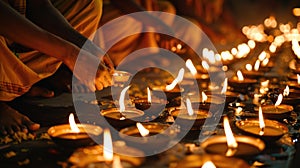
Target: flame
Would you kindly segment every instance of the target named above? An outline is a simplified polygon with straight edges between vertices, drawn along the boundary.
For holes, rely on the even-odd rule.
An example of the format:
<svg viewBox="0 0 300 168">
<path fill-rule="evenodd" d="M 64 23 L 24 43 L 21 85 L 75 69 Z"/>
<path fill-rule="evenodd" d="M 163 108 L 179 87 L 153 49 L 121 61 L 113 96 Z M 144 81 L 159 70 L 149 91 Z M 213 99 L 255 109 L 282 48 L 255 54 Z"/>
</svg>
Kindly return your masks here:
<svg viewBox="0 0 300 168">
<path fill-rule="evenodd" d="M 186 66 L 190 71 L 192 74 L 192 75 L 196 75 L 197 74 L 197 70 L 190 59 L 189 58 L 186 62 Z"/>
<path fill-rule="evenodd" d="M 269 62 L 269 58 L 265 58 L 262 62 L 262 66 L 266 66 Z"/>
<path fill-rule="evenodd" d="M 268 80 L 261 82 L 261 87 L 267 88 L 269 85 L 269 80 Z"/>
<path fill-rule="evenodd" d="M 125 102 L 124 104 L 125 95 L 126 91 L 130 88 L 130 84 L 129 86 L 125 87 L 121 92 L 119 100 L 120 112 L 124 112 L 125 110 Z"/>
<path fill-rule="evenodd" d="M 73 113 L 70 113 L 69 117 L 69 121 L 70 127 L 72 132 L 79 133 L 80 131 L 75 122 L 74 116 Z"/>
<path fill-rule="evenodd" d="M 225 78 L 224 82 L 223 83 L 223 87 L 221 91 L 221 94 L 225 94 L 227 90 L 228 84 L 228 78 Z"/>
<path fill-rule="evenodd" d="M 252 65 L 250 64 L 246 64 L 245 67 L 247 71 L 252 71 Z"/>
<path fill-rule="evenodd" d="M 188 114 L 188 115 L 192 116 L 194 113 L 191 102 L 189 98 L 187 98 L 186 101 L 186 106 Z"/>
<path fill-rule="evenodd" d="M 141 123 L 137 122 L 136 125 L 138 129 L 140 134 L 141 134 L 142 137 L 144 137 L 148 135 L 149 135 L 149 130 L 144 127 Z"/>
<path fill-rule="evenodd" d="M 121 165 L 121 160 L 119 156 L 114 156 L 113 159 L 112 168 L 123 168 L 122 163 Z"/>
<path fill-rule="evenodd" d="M 238 146 L 238 144 L 235 139 L 233 135 L 232 131 L 230 127 L 229 121 L 227 116 L 225 116 L 223 120 L 223 124 L 225 133 L 226 136 L 228 149 L 226 153 L 226 156 L 233 156 L 236 151 L 233 149 L 236 149 Z"/>
<path fill-rule="evenodd" d="M 288 96 L 289 94 L 289 86 L 287 85 L 283 92 L 283 96 Z"/>
<path fill-rule="evenodd" d="M 113 161 L 113 150 L 112 139 L 111 134 L 109 129 L 105 129 L 104 132 L 103 138 L 104 136 L 103 143 L 103 156 L 105 161 Z"/>
<path fill-rule="evenodd" d="M 150 104 L 151 102 L 151 92 L 148 86 L 147 89 L 147 100 Z"/>
<path fill-rule="evenodd" d="M 265 126 L 263 115 L 261 105 L 259 108 L 259 122 L 260 130 L 259 135 L 263 135 L 264 134 L 264 130 Z"/>
<path fill-rule="evenodd" d="M 275 104 L 275 107 L 279 106 L 281 104 L 283 97 L 283 95 L 281 94 L 279 94 L 278 98 Z"/>
<path fill-rule="evenodd" d="M 208 98 L 206 94 L 202 91 L 201 95 L 202 93 L 202 103 L 205 103 L 205 100 L 206 102 Z"/>
<path fill-rule="evenodd" d="M 202 61 L 202 65 L 205 70 L 208 70 L 209 69 L 209 65 L 206 61 Z"/>
<path fill-rule="evenodd" d="M 260 60 L 256 60 L 254 67 L 254 70 L 257 71 L 259 70 L 260 64 Z"/>
<path fill-rule="evenodd" d="M 239 70 L 237 72 L 237 76 L 239 81 L 243 81 L 244 79 L 242 72 Z"/>
<path fill-rule="evenodd" d="M 171 84 L 166 86 L 166 90 L 168 91 L 174 89 L 174 88 L 177 84 L 178 83 L 182 81 L 183 79 L 184 74 L 184 70 L 182 67 L 179 71 L 178 75 Z"/>
<path fill-rule="evenodd" d="M 216 167 L 212 161 L 206 161 L 202 166 L 201 168 L 216 168 Z"/>
<path fill-rule="evenodd" d="M 297 76 L 297 82 L 300 86 L 300 75 L 298 73 Z"/>
</svg>

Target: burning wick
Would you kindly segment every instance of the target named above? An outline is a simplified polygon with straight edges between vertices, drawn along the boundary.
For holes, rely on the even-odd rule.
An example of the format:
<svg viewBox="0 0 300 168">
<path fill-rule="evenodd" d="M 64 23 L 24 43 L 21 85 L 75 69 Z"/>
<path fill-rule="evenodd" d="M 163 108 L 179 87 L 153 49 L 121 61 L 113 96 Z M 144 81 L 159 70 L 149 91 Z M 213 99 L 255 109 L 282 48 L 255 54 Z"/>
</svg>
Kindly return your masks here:
<svg viewBox="0 0 300 168">
<path fill-rule="evenodd" d="M 206 161 L 202 166 L 201 168 L 216 168 L 216 167 L 212 161 Z"/>
<path fill-rule="evenodd" d="M 283 97 L 283 95 L 281 94 L 279 94 L 278 98 L 275 104 L 274 103 L 276 111 L 279 109 L 277 107 L 281 104 Z"/>
<path fill-rule="evenodd" d="M 125 99 L 125 95 L 126 91 L 130 88 L 130 84 L 129 86 L 125 87 L 121 92 L 119 100 L 119 104 L 120 108 L 119 106 L 120 110 L 120 120 L 125 120 L 126 118 L 124 114 L 123 113 L 125 110 L 125 105 L 124 101 Z"/>
<path fill-rule="evenodd" d="M 137 122 L 136 125 L 138 129 L 140 134 L 141 134 L 142 137 L 144 137 L 148 135 L 149 135 L 149 130 L 144 127 L 141 123 Z"/>
<path fill-rule="evenodd" d="M 181 68 L 179 71 L 178 75 L 173 81 L 171 84 L 166 86 L 166 90 L 168 91 L 174 89 L 177 84 L 178 83 L 182 81 L 183 80 L 184 72 L 184 68 Z"/>
<path fill-rule="evenodd" d="M 80 131 L 76 124 L 74 117 L 74 114 L 72 113 L 70 113 L 69 117 L 69 121 L 70 127 L 72 131 L 72 132 L 77 133 L 81 132 Z"/>
<path fill-rule="evenodd" d="M 261 106 L 259 106 L 259 122 L 260 130 L 259 135 L 261 135 L 261 137 L 264 133 L 265 125 L 263 115 Z"/>
<path fill-rule="evenodd" d="M 288 96 L 289 94 L 289 86 L 287 85 L 283 92 L 283 96 Z"/>
<path fill-rule="evenodd" d="M 202 91 L 201 95 L 202 93 L 202 103 L 205 103 L 206 102 L 208 98 L 206 94 Z"/>
<path fill-rule="evenodd" d="M 223 120 L 223 124 L 226 137 L 227 141 L 227 145 L 228 147 L 227 151 L 225 155 L 228 156 L 232 156 L 236 153 L 238 145 L 238 144 L 235 139 L 233 135 L 232 131 L 230 127 L 229 121 L 227 116 L 225 116 Z"/>
<path fill-rule="evenodd" d="M 113 150 L 112 139 L 111 134 L 109 129 L 105 129 L 104 131 L 103 148 L 103 156 L 105 161 L 108 162 L 112 162 L 114 157 L 113 154 Z"/>
</svg>

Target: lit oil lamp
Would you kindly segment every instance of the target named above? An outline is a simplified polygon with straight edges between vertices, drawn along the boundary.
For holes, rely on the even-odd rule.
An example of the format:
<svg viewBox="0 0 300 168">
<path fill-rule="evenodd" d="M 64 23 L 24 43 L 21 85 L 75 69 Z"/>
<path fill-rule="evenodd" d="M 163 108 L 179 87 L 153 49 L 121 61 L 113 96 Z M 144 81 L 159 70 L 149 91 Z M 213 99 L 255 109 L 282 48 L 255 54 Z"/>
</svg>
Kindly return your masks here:
<svg viewBox="0 0 300 168">
<path fill-rule="evenodd" d="M 288 81 L 286 84 L 291 88 L 296 89 L 300 89 L 300 75 L 298 74 L 294 75 L 288 76 L 291 81 Z"/>
<path fill-rule="evenodd" d="M 69 124 L 65 124 L 61 125 L 53 126 L 48 129 L 48 133 L 53 141 L 58 144 L 63 146 L 72 147 L 77 147 L 90 145 L 94 144 L 93 138 L 94 138 L 100 135 L 103 131 L 101 127 L 93 125 L 87 124 L 76 124 L 74 119 L 74 115 L 71 113 L 69 116 Z"/>
<path fill-rule="evenodd" d="M 265 117 L 269 119 L 283 119 L 289 117 L 294 108 L 293 107 L 293 106 L 285 104 L 281 104 L 283 99 L 283 94 L 279 94 L 277 100 L 274 105 L 263 105 L 261 106 Z"/>
<path fill-rule="evenodd" d="M 260 71 L 259 70 L 260 61 L 258 59 L 255 63 L 254 67 L 253 69 L 251 64 L 246 64 L 245 69 L 247 70 L 242 71 L 242 72 L 246 78 L 255 79 L 257 79 L 263 76 L 264 76 L 264 72 Z"/>
<path fill-rule="evenodd" d="M 191 96 L 190 99 L 192 103 L 193 108 L 196 109 L 201 109 L 214 111 L 218 109 L 220 105 L 222 105 L 224 104 L 226 99 L 225 95 L 219 94 L 221 95 L 210 94 L 213 92 L 209 92 L 209 94 L 205 94 L 207 93 L 203 91 L 201 92 L 201 96 Z"/>
<path fill-rule="evenodd" d="M 230 79 L 229 80 L 228 82 L 231 87 L 233 87 L 233 89 L 239 92 L 243 92 L 243 93 L 247 92 L 249 88 L 253 87 L 252 85 L 256 84 L 257 82 L 257 80 L 255 79 L 244 78 L 244 77 L 241 71 L 239 69 L 237 72 L 237 76 L 234 77 Z"/>
<path fill-rule="evenodd" d="M 283 92 L 283 96 L 284 96 L 282 103 L 285 104 L 291 105 L 293 106 L 297 106 L 300 102 L 300 90 L 293 89 L 289 89 L 289 85 L 288 87 L 287 85 Z"/>
<path fill-rule="evenodd" d="M 178 131 L 175 127 L 168 124 L 159 123 L 155 122 L 139 123 L 139 122 L 134 126 L 132 126 L 124 128 L 120 130 L 119 135 L 128 145 L 139 149 L 143 151 L 147 154 L 147 152 L 152 152 L 152 149 L 156 148 L 160 150 L 162 150 L 169 146 L 169 144 L 173 138 L 175 138 L 178 132 Z"/>
<path fill-rule="evenodd" d="M 186 101 L 186 107 L 184 108 L 175 108 L 175 109 L 170 111 L 171 115 L 175 118 L 175 122 L 183 128 L 192 124 L 189 123 L 193 123 L 192 126 L 193 129 L 195 129 L 199 130 L 204 123 L 207 118 L 211 117 L 211 115 L 208 110 L 201 109 L 197 108 L 195 110 L 192 106 L 192 104 L 189 98 L 187 98 Z"/>
<path fill-rule="evenodd" d="M 98 145 L 80 148 L 73 152 L 73 154 L 69 157 L 68 161 L 73 165 L 71 166 L 80 167 L 108 167 L 119 168 L 126 167 L 131 168 L 140 166 L 144 161 L 144 153 L 137 149 L 128 146 L 123 142 L 121 141 L 113 143 L 109 129 L 105 129 L 104 132 L 103 145 Z M 140 157 L 133 157 L 138 156 Z"/>
<path fill-rule="evenodd" d="M 250 119 L 237 121 L 235 124 L 237 127 L 239 129 L 244 133 L 250 134 L 260 138 L 266 141 L 267 142 L 272 142 L 272 141 L 280 139 L 282 136 L 288 132 L 288 127 L 283 124 L 277 121 L 273 120 L 268 120 L 263 118 L 263 114 L 262 109 L 263 108 L 259 107 L 259 119 Z"/>
<path fill-rule="evenodd" d="M 190 71 L 190 73 L 186 73 L 184 77 L 187 80 L 196 80 L 198 84 L 199 85 L 203 84 L 202 83 L 210 81 L 210 78 L 208 73 L 206 69 L 205 72 L 201 71 L 203 72 L 198 72 L 199 67 L 198 70 L 189 58 L 186 62 L 186 66 Z M 204 63 L 202 66 L 203 69 L 207 68 L 208 70 L 209 66 L 209 65 Z"/>
<path fill-rule="evenodd" d="M 226 136 L 220 135 L 212 136 L 201 143 L 201 147 L 208 153 L 213 154 L 221 154 L 221 155 L 230 157 L 235 156 L 245 157 L 254 156 L 258 154 L 263 151 L 265 147 L 265 143 L 261 140 L 258 138 L 256 138 L 248 136 L 238 135 L 234 136 L 231 130 L 229 122 L 227 117 L 225 116 L 223 119 L 223 123 Z"/>
<path fill-rule="evenodd" d="M 100 111 L 100 113 L 108 122 L 110 124 L 116 128 L 120 128 L 125 127 L 131 125 L 133 125 L 138 121 L 142 120 L 144 113 L 143 111 L 133 108 L 126 108 L 125 110 L 125 102 L 124 104 L 125 94 L 127 90 L 128 90 L 130 86 L 126 86 L 122 91 L 119 100 L 119 108 L 114 108 L 104 109 Z"/>
</svg>

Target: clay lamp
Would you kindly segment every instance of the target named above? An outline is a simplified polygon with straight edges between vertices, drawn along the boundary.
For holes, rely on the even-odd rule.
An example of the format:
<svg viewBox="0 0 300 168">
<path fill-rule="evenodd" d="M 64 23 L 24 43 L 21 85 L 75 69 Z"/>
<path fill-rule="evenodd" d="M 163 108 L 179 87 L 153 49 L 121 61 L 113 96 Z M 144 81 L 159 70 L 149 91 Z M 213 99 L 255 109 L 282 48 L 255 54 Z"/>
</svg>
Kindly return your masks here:
<svg viewBox="0 0 300 168">
<path fill-rule="evenodd" d="M 241 71 L 239 71 L 241 70 L 237 71 L 237 76 L 232 77 L 234 78 L 229 79 L 228 83 L 234 90 L 238 92 L 247 93 L 248 90 L 254 87 L 252 86 L 257 83 L 257 80 L 255 79 L 244 78 L 244 77 Z"/>
</svg>

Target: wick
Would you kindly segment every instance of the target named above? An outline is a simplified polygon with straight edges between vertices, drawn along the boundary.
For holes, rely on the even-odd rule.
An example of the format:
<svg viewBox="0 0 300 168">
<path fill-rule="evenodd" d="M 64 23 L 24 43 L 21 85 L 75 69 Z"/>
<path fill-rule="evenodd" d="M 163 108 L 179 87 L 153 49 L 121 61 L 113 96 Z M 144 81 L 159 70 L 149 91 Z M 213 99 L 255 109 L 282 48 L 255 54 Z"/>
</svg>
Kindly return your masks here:
<svg viewBox="0 0 300 168">
<path fill-rule="evenodd" d="M 125 120 L 126 118 L 126 116 L 121 112 L 119 112 L 120 116 L 120 120 Z"/>
<path fill-rule="evenodd" d="M 261 134 L 261 137 L 264 133 L 265 127 L 261 128 L 261 129 L 259 133 L 260 136 Z"/>
<path fill-rule="evenodd" d="M 234 155 L 237 151 L 237 148 L 235 147 L 228 147 L 227 151 L 226 152 L 225 156 L 229 157 Z"/>
</svg>

